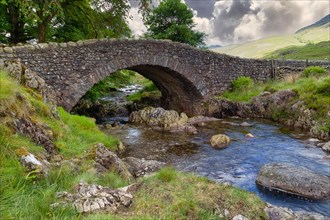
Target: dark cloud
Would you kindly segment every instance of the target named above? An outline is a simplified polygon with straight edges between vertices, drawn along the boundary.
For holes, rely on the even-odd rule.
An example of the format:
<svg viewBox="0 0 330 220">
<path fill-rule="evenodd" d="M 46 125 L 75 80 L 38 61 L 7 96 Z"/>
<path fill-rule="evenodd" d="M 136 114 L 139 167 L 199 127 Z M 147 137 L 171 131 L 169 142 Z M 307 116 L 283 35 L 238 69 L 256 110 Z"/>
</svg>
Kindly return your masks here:
<svg viewBox="0 0 330 220">
<path fill-rule="evenodd" d="M 213 15 L 214 6 L 215 0 L 185 0 L 185 1 L 189 7 L 198 12 L 198 16 L 200 17 L 211 18 Z"/>
<path fill-rule="evenodd" d="M 231 41 L 233 38 L 234 32 L 236 27 L 240 25 L 241 21 L 245 15 L 251 12 L 251 1 L 242 0 L 238 0 L 236 1 L 232 1 L 231 5 L 228 7 L 222 7 L 217 8 L 220 10 L 218 13 L 213 15 L 216 16 L 214 20 L 214 34 L 219 37 L 222 41 L 227 42 Z"/>
</svg>

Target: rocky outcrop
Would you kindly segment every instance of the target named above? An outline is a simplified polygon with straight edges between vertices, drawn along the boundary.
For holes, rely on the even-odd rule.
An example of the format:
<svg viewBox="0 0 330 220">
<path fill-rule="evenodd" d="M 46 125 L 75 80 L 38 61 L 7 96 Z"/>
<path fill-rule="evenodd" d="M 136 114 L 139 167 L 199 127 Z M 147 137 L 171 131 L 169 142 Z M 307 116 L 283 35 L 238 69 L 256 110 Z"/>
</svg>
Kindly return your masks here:
<svg viewBox="0 0 330 220">
<path fill-rule="evenodd" d="M 20 83 L 32 89 L 36 90 L 41 94 L 42 94 L 45 101 L 53 103 L 54 95 L 52 91 L 48 90 L 44 79 L 43 79 L 30 69 L 23 65 L 20 60 L 5 60 L 4 63 L 3 68 L 11 77 L 15 79 Z"/>
<path fill-rule="evenodd" d="M 166 165 L 166 163 L 154 160 L 149 160 L 141 159 L 133 157 L 127 157 L 122 160 L 126 163 L 129 172 L 135 177 L 138 177 L 143 176 L 147 174 L 149 174 L 158 170 Z"/>
<path fill-rule="evenodd" d="M 90 184 L 85 183 L 87 182 L 82 182 L 77 186 L 75 188 L 76 192 L 73 194 L 66 192 L 61 192 L 57 193 L 57 198 L 65 201 L 58 202 L 51 205 L 52 207 L 63 206 L 72 206 L 80 213 L 89 213 L 101 211 L 112 213 L 116 212 L 121 209 L 125 209 L 132 205 L 133 199 L 132 194 L 120 189 L 112 189 L 98 185 Z"/>
<path fill-rule="evenodd" d="M 57 149 L 53 142 L 53 133 L 51 129 L 45 124 L 39 124 L 35 123 L 31 120 L 28 118 L 18 118 L 13 121 L 14 127 L 16 131 L 17 132 L 26 135 L 32 139 L 35 143 L 40 145 L 44 147 L 48 155 L 49 156 L 53 156 L 57 153 Z"/>
<path fill-rule="evenodd" d="M 182 132 L 184 131 L 190 133 L 196 133 L 197 131 L 195 127 L 189 124 L 188 123 L 188 116 L 184 113 L 179 114 L 179 113 L 173 110 L 166 110 L 162 108 L 158 107 L 160 108 L 147 107 L 142 110 L 138 111 L 132 112 L 129 117 L 129 122 L 136 123 L 146 124 L 151 126 L 155 126 L 160 128 L 165 131 L 178 132 Z"/>
<path fill-rule="evenodd" d="M 272 93 L 270 92 L 264 92 L 252 99 L 250 103 L 235 102 L 224 100 L 212 100 L 209 105 L 208 110 L 208 114 L 215 117 L 221 118 L 233 116 L 238 116 L 244 118 L 263 118 L 273 120 L 294 128 L 301 129 L 308 131 L 311 135 L 323 140 L 330 140 L 330 132 L 320 128 L 325 127 L 325 124 L 316 120 L 315 119 L 316 111 L 307 108 L 303 101 L 298 101 L 298 94 L 291 90 L 283 90 Z M 324 117 L 330 119 L 330 114 L 328 114 Z"/>
<path fill-rule="evenodd" d="M 289 164 L 272 163 L 264 165 L 260 170 L 256 180 L 257 184 L 264 187 L 281 191 L 303 197 L 316 200 L 330 198 L 330 189 L 329 185 L 330 181 L 330 177 L 314 173 L 306 168 L 293 166 Z"/>
<path fill-rule="evenodd" d="M 110 151 L 101 143 L 95 145 L 93 151 L 95 152 L 94 159 L 96 163 L 96 168 L 98 172 L 102 173 L 110 171 L 118 174 L 122 177 L 127 180 L 133 179 L 133 177 L 129 171 L 128 170 L 124 162 L 114 153 Z"/>
<path fill-rule="evenodd" d="M 218 135 L 213 135 L 210 140 L 210 143 L 213 148 L 221 149 L 225 148 L 229 145 L 230 141 L 230 139 L 227 135 L 221 134 L 216 134 Z"/>
</svg>

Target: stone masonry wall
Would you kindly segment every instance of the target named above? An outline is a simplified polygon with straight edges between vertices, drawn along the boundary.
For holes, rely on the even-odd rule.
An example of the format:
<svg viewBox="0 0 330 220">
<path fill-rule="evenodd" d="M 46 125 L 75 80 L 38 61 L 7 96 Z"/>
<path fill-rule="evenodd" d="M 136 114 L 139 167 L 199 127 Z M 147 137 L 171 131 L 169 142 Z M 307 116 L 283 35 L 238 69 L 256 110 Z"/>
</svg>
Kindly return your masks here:
<svg viewBox="0 0 330 220">
<path fill-rule="evenodd" d="M 169 41 L 149 40 L 116 40 L 108 39 L 61 43 L 54 43 L 9 47 L 0 47 L 0 69 L 5 60 L 20 60 L 25 66 L 39 75 L 45 82 L 49 91 L 55 94 L 56 102 L 69 111 L 93 85 L 115 71 L 122 69 L 132 69 L 152 80 L 162 92 L 165 99 L 168 103 L 168 107 L 179 111 L 184 111 L 190 114 L 198 113 L 202 107 L 202 103 L 211 97 L 222 92 L 230 87 L 231 81 L 240 76 L 249 76 L 258 81 L 265 81 L 271 78 L 279 77 L 284 74 L 299 72 L 306 67 L 306 61 L 280 61 L 249 59 L 244 59 L 195 48 L 179 43 Z M 330 62 L 309 62 L 308 65 L 318 65 L 330 68 Z"/>
</svg>

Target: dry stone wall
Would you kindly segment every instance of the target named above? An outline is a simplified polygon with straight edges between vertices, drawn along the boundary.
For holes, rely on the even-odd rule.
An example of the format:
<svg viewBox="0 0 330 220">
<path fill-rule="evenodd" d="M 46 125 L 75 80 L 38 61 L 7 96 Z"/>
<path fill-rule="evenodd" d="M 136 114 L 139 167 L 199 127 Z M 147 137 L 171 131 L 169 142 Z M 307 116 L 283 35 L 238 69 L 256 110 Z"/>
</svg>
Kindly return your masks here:
<svg viewBox="0 0 330 220">
<path fill-rule="evenodd" d="M 55 94 L 56 102 L 69 111 L 93 85 L 116 71 L 122 69 L 130 69 L 138 72 L 153 81 L 161 91 L 168 108 L 186 112 L 191 115 L 200 112 L 203 107 L 202 103 L 215 95 L 219 94 L 230 87 L 231 81 L 240 76 L 249 76 L 258 81 L 265 81 L 271 78 L 279 77 L 283 74 L 300 71 L 308 65 L 320 65 L 329 69 L 330 62 L 317 62 L 295 61 L 280 61 L 249 59 L 244 59 L 195 48 L 179 43 L 169 41 L 151 40 L 133 40 L 123 39 L 119 40 L 105 39 L 99 40 L 94 39 L 84 41 L 61 43 L 53 43 L 8 47 L 0 47 L 0 68 L 6 60 L 17 60 L 44 79 L 48 90 Z"/>
</svg>

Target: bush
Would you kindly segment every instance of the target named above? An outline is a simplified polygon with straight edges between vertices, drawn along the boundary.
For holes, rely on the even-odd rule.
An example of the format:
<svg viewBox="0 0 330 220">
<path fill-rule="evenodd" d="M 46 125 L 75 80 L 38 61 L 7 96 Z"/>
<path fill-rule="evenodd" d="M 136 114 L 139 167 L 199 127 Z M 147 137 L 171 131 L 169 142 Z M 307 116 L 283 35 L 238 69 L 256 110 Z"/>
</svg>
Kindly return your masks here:
<svg viewBox="0 0 330 220">
<path fill-rule="evenodd" d="M 326 95 L 330 96 L 330 77 L 325 78 L 320 84 L 319 84 L 317 89 L 317 93 Z"/>
<path fill-rule="evenodd" d="M 232 81 L 232 84 L 233 90 L 244 90 L 250 88 L 254 85 L 254 81 L 249 77 L 242 76 L 240 77 L 239 77 L 235 80 Z"/>
<path fill-rule="evenodd" d="M 302 74 L 303 77 L 317 77 L 325 75 L 327 71 L 326 70 L 325 68 L 318 66 L 312 66 L 305 68 Z"/>
</svg>

